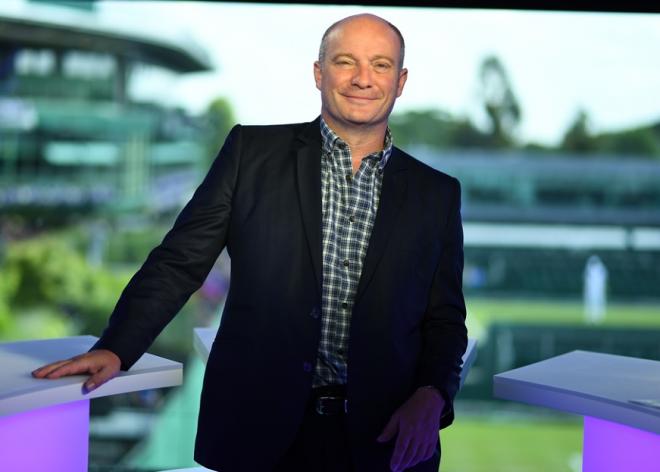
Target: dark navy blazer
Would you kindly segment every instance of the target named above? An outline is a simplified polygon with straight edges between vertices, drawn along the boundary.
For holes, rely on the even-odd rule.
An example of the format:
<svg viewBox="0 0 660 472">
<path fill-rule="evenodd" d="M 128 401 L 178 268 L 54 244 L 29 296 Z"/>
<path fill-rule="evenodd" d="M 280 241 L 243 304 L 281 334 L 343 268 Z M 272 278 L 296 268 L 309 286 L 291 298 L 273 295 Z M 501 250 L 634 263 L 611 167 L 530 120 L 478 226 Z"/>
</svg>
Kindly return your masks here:
<svg viewBox="0 0 660 472">
<path fill-rule="evenodd" d="M 102 336 L 93 349 L 108 348 L 120 356 L 123 370 L 131 367 L 200 285 L 225 246 L 231 258 L 231 283 L 220 326 L 209 357 L 204 380 L 194 460 L 207 467 L 225 472 L 269 471 L 294 440 L 311 389 L 312 371 L 319 343 L 322 270 L 320 131 L 318 118 L 310 123 L 267 126 L 236 126 L 230 132 L 211 169 L 162 242 L 155 248 L 124 290 Z M 358 472 L 388 472 L 394 441 L 383 444 L 376 441 L 393 412 L 421 385 L 435 385 L 449 402 L 439 428 L 453 421 L 452 401 L 458 389 L 462 355 L 466 348 L 465 306 L 462 292 L 463 238 L 460 211 L 460 187 L 457 180 L 422 163 L 395 147 L 385 169 L 380 202 L 353 307 L 348 352 L 348 424 L 353 457 Z M 410 471 L 438 471 L 439 449 L 436 455 Z"/>
</svg>

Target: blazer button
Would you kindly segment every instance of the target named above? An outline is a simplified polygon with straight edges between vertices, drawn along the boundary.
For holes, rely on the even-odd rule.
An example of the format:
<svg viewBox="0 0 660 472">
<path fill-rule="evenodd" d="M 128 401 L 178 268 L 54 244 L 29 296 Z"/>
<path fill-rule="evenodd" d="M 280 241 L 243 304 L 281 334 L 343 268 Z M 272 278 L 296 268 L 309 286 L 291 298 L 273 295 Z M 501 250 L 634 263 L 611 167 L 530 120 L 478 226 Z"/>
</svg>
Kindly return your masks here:
<svg viewBox="0 0 660 472">
<path fill-rule="evenodd" d="M 314 307 L 309 314 L 312 318 L 317 319 L 319 318 L 321 314 L 321 310 L 317 307 Z"/>
<path fill-rule="evenodd" d="M 306 361 L 303 364 L 303 370 L 308 373 L 312 371 L 312 365 L 310 362 Z"/>
</svg>

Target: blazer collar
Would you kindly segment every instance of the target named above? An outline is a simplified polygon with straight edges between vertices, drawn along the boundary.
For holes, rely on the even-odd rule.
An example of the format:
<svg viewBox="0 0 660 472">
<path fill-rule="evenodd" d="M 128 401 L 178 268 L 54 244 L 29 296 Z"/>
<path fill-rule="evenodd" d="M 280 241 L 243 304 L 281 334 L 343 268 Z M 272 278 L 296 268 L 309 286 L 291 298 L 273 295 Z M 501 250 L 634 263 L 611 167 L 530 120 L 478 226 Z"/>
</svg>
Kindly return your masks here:
<svg viewBox="0 0 660 472">
<path fill-rule="evenodd" d="M 368 286 L 386 250 L 391 234 L 402 227 L 398 222 L 407 193 L 408 182 L 407 175 L 407 160 L 402 152 L 395 146 L 384 170 L 380 199 L 375 221 L 372 230 L 366 255 L 363 263 L 361 275 L 354 301 L 354 307 L 358 303 L 360 298 Z"/>
<path fill-rule="evenodd" d="M 322 209 L 321 186 L 321 149 L 320 116 L 315 120 L 303 125 L 301 132 L 297 136 L 295 149 L 296 159 L 296 175 L 301 215 L 307 239 L 309 252 L 317 282 L 317 288 L 319 300 L 321 299 L 322 267 Z"/>
</svg>

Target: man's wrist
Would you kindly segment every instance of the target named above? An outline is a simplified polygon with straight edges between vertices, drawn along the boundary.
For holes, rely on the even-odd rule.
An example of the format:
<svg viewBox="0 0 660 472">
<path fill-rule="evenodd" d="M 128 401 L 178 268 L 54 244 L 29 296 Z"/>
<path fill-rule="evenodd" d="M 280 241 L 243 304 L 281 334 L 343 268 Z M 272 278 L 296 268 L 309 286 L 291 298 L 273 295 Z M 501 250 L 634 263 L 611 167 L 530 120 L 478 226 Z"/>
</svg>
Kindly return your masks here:
<svg viewBox="0 0 660 472">
<path fill-rule="evenodd" d="M 445 408 L 447 404 L 445 397 L 437 387 L 433 385 L 425 385 L 427 386 L 422 386 L 417 389 L 420 390 L 429 390 L 433 392 L 437 397 L 440 401 L 442 406 L 442 417 L 444 417 L 447 413 L 448 415 L 448 410 Z"/>
<path fill-rule="evenodd" d="M 445 402 L 445 400 L 438 388 L 432 385 L 425 385 L 427 386 L 423 386 L 419 387 L 419 390 L 428 390 L 434 393 L 444 406 Z"/>
</svg>

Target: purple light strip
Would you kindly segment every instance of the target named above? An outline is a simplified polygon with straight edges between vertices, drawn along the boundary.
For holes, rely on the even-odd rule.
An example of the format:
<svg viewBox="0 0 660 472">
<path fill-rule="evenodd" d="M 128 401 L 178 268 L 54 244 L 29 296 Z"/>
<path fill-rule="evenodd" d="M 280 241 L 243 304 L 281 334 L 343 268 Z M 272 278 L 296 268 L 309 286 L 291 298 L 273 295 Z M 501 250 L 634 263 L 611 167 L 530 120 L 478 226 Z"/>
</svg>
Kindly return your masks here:
<svg viewBox="0 0 660 472">
<path fill-rule="evenodd" d="M 89 405 L 89 399 L 48 407 L 0 418 L 0 471 L 13 471 L 86 472 L 88 461 Z"/>
<path fill-rule="evenodd" d="M 660 435 L 632 427 L 595 418 L 584 416 L 583 472 L 621 472 L 625 471 L 646 472 L 660 472 Z"/>
</svg>

